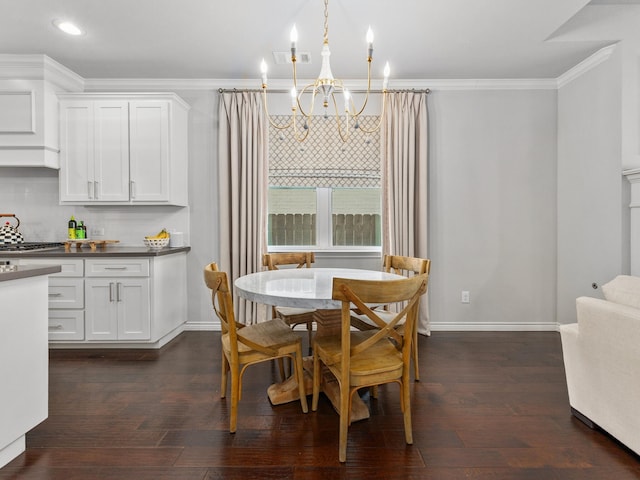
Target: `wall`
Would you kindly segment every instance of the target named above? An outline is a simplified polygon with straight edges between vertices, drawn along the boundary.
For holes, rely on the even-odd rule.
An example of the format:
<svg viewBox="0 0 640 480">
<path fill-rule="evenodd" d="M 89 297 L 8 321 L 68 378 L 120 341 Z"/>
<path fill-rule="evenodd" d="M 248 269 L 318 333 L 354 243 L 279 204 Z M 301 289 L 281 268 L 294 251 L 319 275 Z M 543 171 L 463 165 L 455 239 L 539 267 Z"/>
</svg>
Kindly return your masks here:
<svg viewBox="0 0 640 480">
<path fill-rule="evenodd" d="M 618 274 L 629 272 L 629 240 L 628 225 L 629 185 L 622 175 L 621 131 L 622 107 L 621 75 L 622 63 L 621 49 L 616 49 L 607 60 L 592 68 L 560 88 L 558 94 L 558 254 L 557 278 L 558 284 L 557 317 L 559 324 L 576 322 L 575 299 L 579 296 L 601 296 L 592 287 L 592 283 L 603 284 Z"/>
<path fill-rule="evenodd" d="M 555 329 L 556 201 L 556 91 L 541 90 L 471 90 L 435 91 L 429 95 L 430 153 L 429 203 L 430 253 L 432 265 L 430 284 L 431 322 L 434 330 L 470 329 L 481 330 Z M 470 304 L 461 304 L 462 290 L 470 291 Z"/>
<path fill-rule="evenodd" d="M 435 329 L 529 329 L 552 328 L 555 324 L 555 200 L 556 94 L 553 90 L 435 90 L 429 95 L 430 135 L 430 255 L 433 261 L 430 288 L 431 318 Z M 202 267 L 218 258 L 218 231 L 223 228 L 217 220 L 217 127 L 218 93 L 213 87 L 199 89 L 171 89 L 191 105 L 189 117 L 189 208 L 163 207 L 71 207 L 58 205 L 57 171 L 43 169 L 0 169 L 0 203 L 2 210 L 16 213 L 23 221 L 28 240 L 50 240 L 64 238 L 66 221 L 71 214 L 93 226 L 99 224 L 104 227 L 106 236 L 138 245 L 145 233 L 165 226 L 187 232 L 192 249 L 188 256 L 189 329 L 209 329 L 213 316 L 207 291 L 202 282 Z M 367 252 L 351 259 L 352 267 L 378 268 L 379 258 Z M 344 257 L 324 253 L 317 257 L 319 266 L 345 265 Z M 460 304 L 460 290 L 471 291 L 471 304 Z M 94 83 L 92 90 L 108 90 Z M 120 89 L 133 91 L 130 85 L 122 85 Z"/>
</svg>

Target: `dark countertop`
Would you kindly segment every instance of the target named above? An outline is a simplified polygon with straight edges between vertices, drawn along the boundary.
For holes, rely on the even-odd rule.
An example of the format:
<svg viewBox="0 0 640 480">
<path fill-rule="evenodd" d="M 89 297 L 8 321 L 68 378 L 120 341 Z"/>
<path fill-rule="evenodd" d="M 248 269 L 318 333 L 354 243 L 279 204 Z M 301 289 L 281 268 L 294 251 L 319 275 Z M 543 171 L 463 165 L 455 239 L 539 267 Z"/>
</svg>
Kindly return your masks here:
<svg viewBox="0 0 640 480">
<path fill-rule="evenodd" d="M 61 271 L 61 265 L 52 265 L 48 266 L 42 265 L 35 265 L 31 266 L 27 265 L 0 265 L 0 282 L 19 279 L 28 278 L 36 276 L 47 275 L 59 272 Z"/>
<path fill-rule="evenodd" d="M 124 246 L 108 246 L 104 249 L 99 247 L 93 252 L 88 245 L 79 249 L 72 247 L 69 252 L 65 252 L 64 247 L 46 250 L 36 251 L 0 252 L 0 257 L 33 258 L 71 257 L 92 258 L 98 257 L 102 258 L 109 257 L 152 257 L 168 255 L 190 251 L 191 247 L 188 246 L 171 248 L 167 247 L 157 250 L 151 250 L 146 247 Z"/>
</svg>

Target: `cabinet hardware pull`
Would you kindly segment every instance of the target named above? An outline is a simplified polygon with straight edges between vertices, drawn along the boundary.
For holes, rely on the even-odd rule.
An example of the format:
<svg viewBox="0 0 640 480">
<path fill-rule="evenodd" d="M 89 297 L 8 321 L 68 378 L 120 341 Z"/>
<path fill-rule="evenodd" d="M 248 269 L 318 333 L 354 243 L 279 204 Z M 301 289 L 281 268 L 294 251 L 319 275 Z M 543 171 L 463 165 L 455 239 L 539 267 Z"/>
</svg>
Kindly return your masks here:
<svg viewBox="0 0 640 480">
<path fill-rule="evenodd" d="M 136 181 L 131 180 L 130 183 L 130 196 L 133 200 L 136 197 L 135 182 Z"/>
<path fill-rule="evenodd" d="M 128 268 L 125 266 L 113 267 L 109 267 L 107 266 L 103 268 L 106 270 L 125 270 Z"/>
<path fill-rule="evenodd" d="M 64 325 L 58 324 L 54 325 L 49 325 L 48 329 L 53 330 L 62 329 Z"/>
<path fill-rule="evenodd" d="M 94 198 L 97 199 L 98 199 L 98 197 L 99 187 L 98 189 L 99 182 L 94 182 Z"/>
<path fill-rule="evenodd" d="M 114 284 L 115 283 L 111 282 L 109 284 L 109 301 L 112 302 L 113 302 L 113 288 Z"/>
<path fill-rule="evenodd" d="M 120 302 L 121 300 L 121 289 L 122 285 L 119 281 L 117 284 L 116 292 L 117 296 L 117 302 Z"/>
<path fill-rule="evenodd" d="M 64 295 L 61 293 L 49 293 L 48 296 L 51 297 L 60 297 Z"/>
</svg>

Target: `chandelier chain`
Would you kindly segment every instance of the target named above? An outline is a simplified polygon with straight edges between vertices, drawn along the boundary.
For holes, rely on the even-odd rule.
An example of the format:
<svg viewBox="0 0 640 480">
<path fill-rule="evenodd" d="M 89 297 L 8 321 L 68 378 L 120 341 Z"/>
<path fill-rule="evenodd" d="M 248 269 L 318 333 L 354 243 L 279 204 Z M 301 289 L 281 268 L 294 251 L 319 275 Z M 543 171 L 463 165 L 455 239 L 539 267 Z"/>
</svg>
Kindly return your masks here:
<svg viewBox="0 0 640 480">
<path fill-rule="evenodd" d="M 323 40 L 325 44 L 328 44 L 328 27 L 329 29 L 328 22 L 328 0 L 324 0 L 324 38 Z"/>
</svg>

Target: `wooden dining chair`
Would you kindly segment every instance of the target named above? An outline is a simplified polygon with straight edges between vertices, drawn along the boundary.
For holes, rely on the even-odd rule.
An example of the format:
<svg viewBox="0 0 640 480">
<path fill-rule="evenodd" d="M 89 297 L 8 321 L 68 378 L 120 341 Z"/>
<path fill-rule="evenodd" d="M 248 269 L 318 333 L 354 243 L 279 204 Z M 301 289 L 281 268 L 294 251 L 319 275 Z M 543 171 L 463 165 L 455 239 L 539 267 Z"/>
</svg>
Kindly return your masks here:
<svg viewBox="0 0 640 480">
<path fill-rule="evenodd" d="M 414 275 L 429 274 L 430 272 L 431 260 L 422 258 L 396 255 L 391 255 L 385 254 L 383 258 L 383 271 L 409 277 Z M 353 326 L 361 330 L 367 330 L 377 328 L 366 316 L 355 310 L 352 314 L 352 322 Z M 418 344 L 418 330 L 416 327 L 413 331 L 412 351 L 414 374 L 415 381 L 419 381 Z M 389 312 L 389 307 L 387 304 L 384 308 L 385 312 L 380 315 L 393 316 L 392 312 Z M 397 328 L 401 334 L 405 328 L 402 324 Z"/>
<path fill-rule="evenodd" d="M 315 337 L 313 350 L 314 368 L 312 410 L 317 410 L 319 395 L 322 364 L 338 381 L 340 399 L 339 462 L 346 462 L 347 437 L 352 399 L 357 389 L 395 382 L 399 384 L 401 405 L 404 418 L 405 439 L 407 444 L 413 444 L 412 435 L 410 397 L 410 373 L 412 333 L 416 325 L 420 297 L 427 289 L 428 277 L 427 273 L 406 279 L 382 281 L 333 278 L 332 298 L 341 302 L 341 335 Z M 359 332 L 351 329 L 351 309 L 353 305 L 361 310 L 378 328 Z M 380 311 L 369 308 L 366 304 L 388 304 L 402 301 L 405 305 L 401 312 L 394 313 L 393 318 L 379 316 Z M 396 329 L 400 322 L 404 322 L 404 335 L 400 335 Z"/>
<path fill-rule="evenodd" d="M 213 308 L 221 322 L 222 366 L 221 389 L 221 398 L 226 398 L 227 378 L 229 371 L 231 376 L 231 398 L 230 433 L 236 432 L 238 407 L 242 391 L 242 377 L 248 366 L 258 363 L 286 357 L 291 359 L 299 390 L 300 402 L 304 413 L 308 413 L 308 408 L 303 377 L 302 354 L 302 343 L 300 337 L 280 319 L 270 320 L 251 325 L 245 325 L 235 322 L 234 306 L 226 272 L 219 272 L 216 262 L 205 267 L 204 272 L 205 283 L 211 291 Z"/>
<path fill-rule="evenodd" d="M 288 266 L 298 268 L 310 268 L 315 261 L 315 256 L 313 252 L 282 252 L 278 253 L 269 253 L 263 255 L 263 266 L 265 266 L 270 270 L 277 270 L 282 266 Z M 315 310 L 302 308 L 273 306 L 271 315 L 275 318 L 280 318 L 292 328 L 301 324 L 305 324 L 307 329 L 308 335 L 309 349 L 312 345 L 313 315 Z"/>
</svg>

